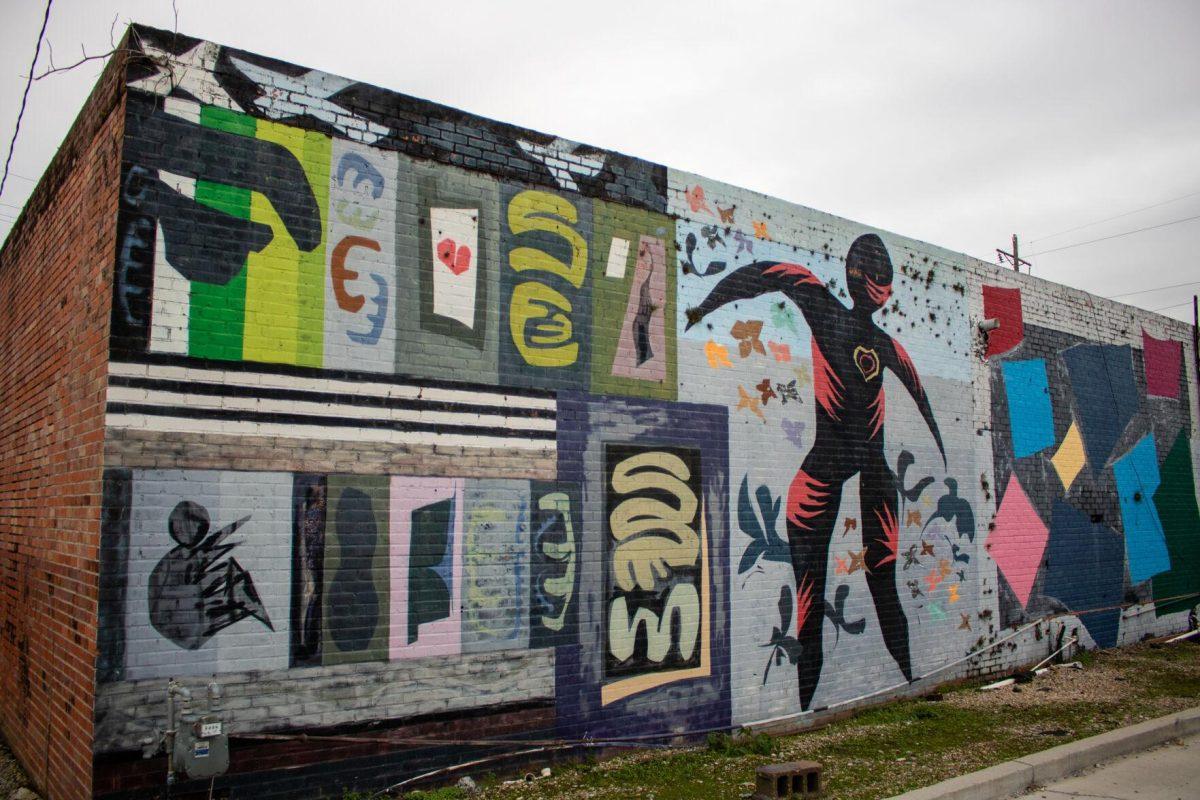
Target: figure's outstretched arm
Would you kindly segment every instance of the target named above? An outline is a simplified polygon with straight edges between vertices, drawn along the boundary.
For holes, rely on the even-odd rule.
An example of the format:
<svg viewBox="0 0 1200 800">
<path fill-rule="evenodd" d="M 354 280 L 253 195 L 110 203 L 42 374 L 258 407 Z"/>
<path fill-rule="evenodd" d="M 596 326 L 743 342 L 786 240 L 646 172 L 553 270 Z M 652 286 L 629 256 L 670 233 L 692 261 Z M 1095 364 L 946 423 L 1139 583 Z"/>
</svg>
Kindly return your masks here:
<svg viewBox="0 0 1200 800">
<path fill-rule="evenodd" d="M 824 285 L 815 274 L 802 265 L 782 262 L 760 261 L 741 267 L 722 278 L 699 306 L 687 309 L 688 330 L 713 311 L 728 303 L 751 298 L 772 292 L 781 292 L 791 300 L 806 316 L 823 311 L 830 303 L 837 303 Z M 815 321 L 810 317 L 810 325 Z"/>
<path fill-rule="evenodd" d="M 926 393 L 921 383 L 920 378 L 910 357 L 897 340 L 891 338 L 887 358 L 887 365 L 900 380 L 913 398 L 936 443 L 943 460 L 944 468 L 948 468 L 948 462 L 939 429 Z"/>
</svg>

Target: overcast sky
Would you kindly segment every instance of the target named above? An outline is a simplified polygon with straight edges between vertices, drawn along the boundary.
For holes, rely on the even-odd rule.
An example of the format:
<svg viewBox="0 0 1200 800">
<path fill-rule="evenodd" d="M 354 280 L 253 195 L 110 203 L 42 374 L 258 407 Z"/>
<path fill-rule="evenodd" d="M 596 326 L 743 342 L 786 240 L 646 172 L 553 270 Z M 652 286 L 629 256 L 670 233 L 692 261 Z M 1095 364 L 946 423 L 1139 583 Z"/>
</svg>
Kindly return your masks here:
<svg viewBox="0 0 1200 800">
<path fill-rule="evenodd" d="M 1016 231 L 1027 254 L 1200 215 L 1200 2 L 1185 0 L 946 2 L 623 2 L 504 1 L 346 2 L 177 0 L 180 31 L 740 185 L 991 261 Z M 1191 321 L 1190 296 L 1200 288 L 1200 218 L 1032 258 L 1035 274 L 1152 309 Z M 0 206 L 0 238 L 5 235 L 100 74 L 101 61 L 34 82 Z M 58 66 L 107 50 L 128 21 L 173 27 L 171 0 L 54 0 L 46 38 Z M 6 153 L 45 6 L 42 0 L 0 0 L 0 147 Z M 50 48 L 44 43 L 36 74 L 50 66 Z M 1191 281 L 1186 286 L 1128 295 L 1132 292 Z"/>
</svg>

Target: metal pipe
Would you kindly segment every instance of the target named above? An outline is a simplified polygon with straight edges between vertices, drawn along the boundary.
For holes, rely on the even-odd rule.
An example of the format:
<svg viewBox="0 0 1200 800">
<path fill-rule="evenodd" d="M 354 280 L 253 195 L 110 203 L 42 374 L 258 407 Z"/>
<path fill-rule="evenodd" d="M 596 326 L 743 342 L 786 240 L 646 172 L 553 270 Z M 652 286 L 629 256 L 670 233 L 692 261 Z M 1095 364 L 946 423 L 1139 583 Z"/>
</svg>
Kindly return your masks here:
<svg viewBox="0 0 1200 800">
<path fill-rule="evenodd" d="M 216 682 L 212 682 L 207 686 L 208 700 L 208 712 L 218 712 L 221 708 L 221 688 Z"/>
<path fill-rule="evenodd" d="M 1060 653 L 1078 641 L 1076 636 L 1072 636 L 1062 647 L 1052 653 L 1045 659 L 1034 666 L 1030 671 L 1036 672 Z"/>
<path fill-rule="evenodd" d="M 175 679 L 169 679 L 167 687 L 167 728 L 164 734 L 164 747 L 167 758 L 167 786 L 173 785 L 175 779 L 173 758 L 174 746 L 177 733 L 176 723 L 175 688 Z"/>
<path fill-rule="evenodd" d="M 170 678 L 167 685 L 167 707 L 168 727 L 164 735 L 164 742 L 167 758 L 167 781 L 168 787 L 175 782 L 174 755 L 174 747 L 177 734 L 178 715 L 175 700 L 177 696 L 182 699 L 186 711 L 192 696 L 191 691 L 178 683 L 175 679 Z"/>
<path fill-rule="evenodd" d="M 999 681 L 979 687 L 979 691 L 990 691 L 1012 685 L 1016 683 L 1016 678 L 1010 677 Z M 1035 668 L 1032 672 L 1035 676 L 1039 676 L 1049 671 L 1049 668 Z"/>
</svg>

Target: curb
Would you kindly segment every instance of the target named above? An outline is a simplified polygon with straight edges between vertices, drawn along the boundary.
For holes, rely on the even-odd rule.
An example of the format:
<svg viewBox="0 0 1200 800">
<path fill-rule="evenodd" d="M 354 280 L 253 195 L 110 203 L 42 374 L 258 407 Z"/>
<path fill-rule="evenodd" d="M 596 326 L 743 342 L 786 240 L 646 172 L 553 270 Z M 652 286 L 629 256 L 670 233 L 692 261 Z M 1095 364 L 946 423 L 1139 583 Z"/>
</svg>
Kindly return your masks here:
<svg viewBox="0 0 1200 800">
<path fill-rule="evenodd" d="M 1168 741 L 1200 732 L 1200 706 L 1059 746 L 895 796 L 889 800 L 999 800 L 1057 780 L 1111 759 L 1150 748 Z"/>
</svg>

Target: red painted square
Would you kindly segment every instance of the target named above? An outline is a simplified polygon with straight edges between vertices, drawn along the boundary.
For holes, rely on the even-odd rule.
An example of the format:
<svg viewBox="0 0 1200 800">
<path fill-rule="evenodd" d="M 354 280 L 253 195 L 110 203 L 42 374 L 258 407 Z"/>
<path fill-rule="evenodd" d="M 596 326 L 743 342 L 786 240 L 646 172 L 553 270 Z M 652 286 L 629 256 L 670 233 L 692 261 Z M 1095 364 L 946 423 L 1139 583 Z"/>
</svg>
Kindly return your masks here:
<svg viewBox="0 0 1200 800">
<path fill-rule="evenodd" d="M 997 319 L 1000 323 L 1000 327 L 987 333 L 988 341 L 986 355 L 990 357 L 1010 351 L 1023 341 L 1024 333 L 1020 290 L 1015 288 L 1005 288 L 983 285 L 984 315 L 986 319 Z"/>
</svg>

